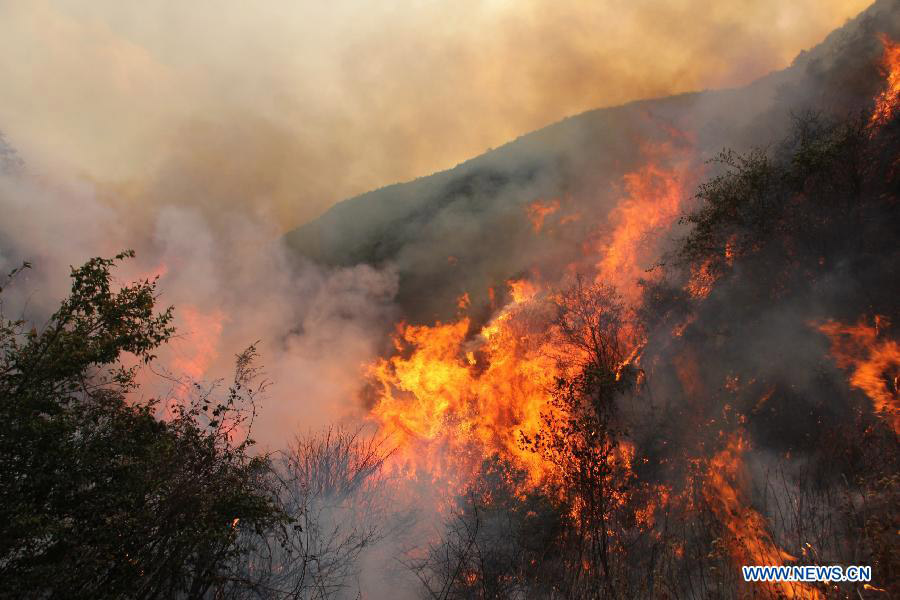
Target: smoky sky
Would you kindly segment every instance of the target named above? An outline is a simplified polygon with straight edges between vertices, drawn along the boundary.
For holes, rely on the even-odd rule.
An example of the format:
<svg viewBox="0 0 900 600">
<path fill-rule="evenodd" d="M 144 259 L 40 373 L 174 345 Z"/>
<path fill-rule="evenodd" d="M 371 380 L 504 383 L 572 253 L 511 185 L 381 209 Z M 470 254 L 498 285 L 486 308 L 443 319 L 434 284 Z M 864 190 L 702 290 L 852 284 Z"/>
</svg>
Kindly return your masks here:
<svg viewBox="0 0 900 600">
<path fill-rule="evenodd" d="M 136 223 L 148 222 L 163 205 L 191 205 L 218 224 L 220 213 L 239 210 L 273 221 L 283 231 L 309 220 L 342 198 L 449 167 L 535 128 L 592 108 L 698 89 L 741 85 L 781 67 L 867 6 L 867 0 L 803 0 L 795 2 L 605 1 L 500 0 L 443 2 L 406 0 L 313 2 L 288 0 L 256 3 L 221 1 L 119 3 L 114 0 L 6 0 L 0 4 L 0 127 L 33 169 L 72 175 L 91 182 L 103 203 L 121 205 Z"/>
</svg>

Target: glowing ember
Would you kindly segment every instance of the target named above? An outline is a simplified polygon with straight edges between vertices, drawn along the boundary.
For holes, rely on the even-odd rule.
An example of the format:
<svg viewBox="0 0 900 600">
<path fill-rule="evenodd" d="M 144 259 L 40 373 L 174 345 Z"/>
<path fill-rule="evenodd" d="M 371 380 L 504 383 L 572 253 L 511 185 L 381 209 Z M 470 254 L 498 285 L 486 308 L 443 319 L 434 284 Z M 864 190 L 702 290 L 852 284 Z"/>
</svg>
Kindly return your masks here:
<svg viewBox="0 0 900 600">
<path fill-rule="evenodd" d="M 686 288 L 689 293 L 694 297 L 699 299 L 706 298 L 712 290 L 718 278 L 712 271 L 711 265 L 711 261 L 706 261 L 700 265 L 691 267 L 691 276 Z"/>
</svg>

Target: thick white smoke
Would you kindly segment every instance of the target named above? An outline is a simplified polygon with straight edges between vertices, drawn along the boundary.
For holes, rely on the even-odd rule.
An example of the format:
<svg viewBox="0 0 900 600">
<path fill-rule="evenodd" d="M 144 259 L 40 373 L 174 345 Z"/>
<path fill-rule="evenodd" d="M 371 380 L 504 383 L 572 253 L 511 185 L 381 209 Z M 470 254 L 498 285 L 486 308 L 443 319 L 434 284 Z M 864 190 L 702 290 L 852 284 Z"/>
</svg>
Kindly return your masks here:
<svg viewBox="0 0 900 600">
<path fill-rule="evenodd" d="M 199 210 L 168 205 L 155 212 L 149 222 L 140 223 L 97 200 L 88 184 L 37 177 L 26 170 L 0 175 L 0 271 L 7 273 L 27 260 L 33 266 L 4 291 L 4 312 L 42 322 L 68 291 L 68 266 L 78 266 L 92 256 L 111 256 L 130 247 L 138 253 L 114 272 L 121 283 L 159 275 L 160 308 L 174 304 L 178 336 L 161 352 L 156 370 L 205 381 L 228 377 L 235 354 L 257 340 L 266 376 L 271 382 L 252 433 L 264 448 L 278 449 L 299 432 L 309 431 L 360 414 L 359 390 L 362 365 L 374 359 L 395 316 L 392 301 L 398 285 L 395 273 L 366 266 L 332 269 L 290 259 L 280 246 L 277 226 L 257 216 L 233 212 L 214 229 Z M 152 386 L 154 378 L 150 371 L 144 380 Z"/>
</svg>

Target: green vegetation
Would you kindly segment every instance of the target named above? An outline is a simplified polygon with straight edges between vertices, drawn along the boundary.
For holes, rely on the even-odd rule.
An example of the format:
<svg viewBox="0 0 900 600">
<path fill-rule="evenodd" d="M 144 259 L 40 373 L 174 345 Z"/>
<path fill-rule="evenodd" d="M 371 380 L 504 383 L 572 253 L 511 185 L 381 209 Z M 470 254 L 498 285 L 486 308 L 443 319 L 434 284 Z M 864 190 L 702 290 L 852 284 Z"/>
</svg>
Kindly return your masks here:
<svg viewBox="0 0 900 600">
<path fill-rule="evenodd" d="M 125 353 L 147 364 L 155 350 L 173 335 L 171 308 L 155 313 L 155 282 L 141 281 L 114 291 L 110 271 L 117 261 L 133 255 L 128 251 L 114 260 L 97 258 L 72 271 L 72 291 L 42 329 L 4 317 L 0 326 L 0 543 L 0 596 L 14 598 L 198 598 L 227 584 L 227 572 L 241 532 L 269 530 L 286 519 L 272 496 L 267 457 L 250 455 L 251 438 L 234 444 L 228 437 L 245 418 L 259 390 L 252 346 L 237 359 L 235 380 L 223 398 L 215 398 L 216 390 L 196 387 L 191 401 L 171 410 L 161 419 L 161 401 L 139 399 L 136 366 L 125 367 Z"/>
</svg>

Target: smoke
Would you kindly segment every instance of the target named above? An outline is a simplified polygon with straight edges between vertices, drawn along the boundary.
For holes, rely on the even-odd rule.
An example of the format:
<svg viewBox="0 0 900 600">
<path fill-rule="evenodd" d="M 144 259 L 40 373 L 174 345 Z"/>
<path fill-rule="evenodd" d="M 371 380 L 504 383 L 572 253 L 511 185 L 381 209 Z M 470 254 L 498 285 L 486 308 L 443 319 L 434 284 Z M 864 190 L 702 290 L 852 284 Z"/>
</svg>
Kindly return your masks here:
<svg viewBox="0 0 900 600">
<path fill-rule="evenodd" d="M 396 315 L 393 300 L 397 287 L 396 273 L 364 266 L 330 269 L 289 259 L 278 241 L 276 224 L 238 214 L 212 228 L 202 212 L 192 207 L 164 206 L 144 228 L 130 228 L 128 215 L 99 201 L 90 186 L 71 182 L 58 183 L 35 177 L 26 171 L 0 176 L 3 218 L 0 228 L 0 270 L 7 272 L 26 261 L 34 265 L 4 291 L 4 311 L 41 323 L 68 291 L 68 266 L 78 266 L 92 256 L 111 256 L 128 247 L 137 250 L 137 259 L 125 263 L 114 272 L 120 282 L 159 276 L 160 306 L 175 305 L 177 336 L 160 354 L 159 369 L 205 382 L 229 377 L 235 354 L 258 339 L 266 377 L 272 382 L 252 434 L 268 449 L 280 449 L 294 436 L 358 414 L 363 408 L 359 401 L 361 366 L 375 358 Z M 159 392 L 170 382 L 145 371 L 145 393 Z"/>
<path fill-rule="evenodd" d="M 148 219 L 147 208 L 169 203 L 196 206 L 215 224 L 221 213 L 247 209 L 267 215 L 282 231 L 302 223 L 342 198 L 447 167 L 567 115 L 633 100 L 705 88 L 738 85 L 788 64 L 795 55 L 863 8 L 867 1 L 719 3 L 677 2 L 547 2 L 542 0 L 438 3 L 396 0 L 365 5 L 349 0 L 326 3 L 282 1 L 252 7 L 242 2 L 144 3 L 138 8 L 113 1 L 11 0 L 0 5 L 0 75 L 6 90 L 0 103 L 0 124 L 32 166 L 48 164 L 93 179 L 98 197 Z"/>
</svg>

